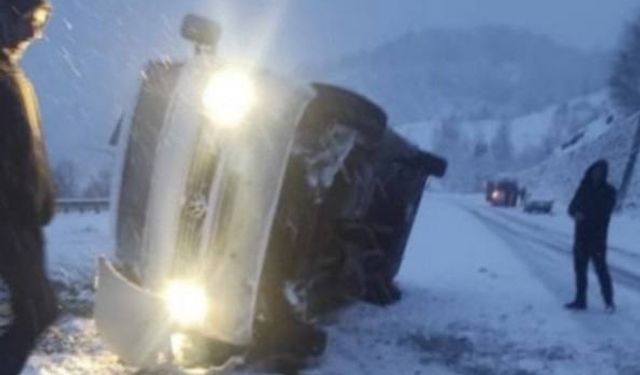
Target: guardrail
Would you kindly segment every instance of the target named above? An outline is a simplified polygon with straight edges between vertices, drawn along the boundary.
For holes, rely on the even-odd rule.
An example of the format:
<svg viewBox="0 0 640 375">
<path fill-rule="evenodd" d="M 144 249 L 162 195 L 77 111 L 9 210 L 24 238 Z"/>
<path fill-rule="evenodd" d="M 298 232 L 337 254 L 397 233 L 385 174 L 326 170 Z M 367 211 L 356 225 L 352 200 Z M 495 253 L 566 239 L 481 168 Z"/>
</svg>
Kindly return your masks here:
<svg viewBox="0 0 640 375">
<path fill-rule="evenodd" d="M 77 212 L 81 213 L 90 212 L 98 213 L 109 210 L 110 202 L 108 198 L 63 198 L 56 200 L 56 208 L 57 212 L 67 213 L 72 212 Z"/>
</svg>

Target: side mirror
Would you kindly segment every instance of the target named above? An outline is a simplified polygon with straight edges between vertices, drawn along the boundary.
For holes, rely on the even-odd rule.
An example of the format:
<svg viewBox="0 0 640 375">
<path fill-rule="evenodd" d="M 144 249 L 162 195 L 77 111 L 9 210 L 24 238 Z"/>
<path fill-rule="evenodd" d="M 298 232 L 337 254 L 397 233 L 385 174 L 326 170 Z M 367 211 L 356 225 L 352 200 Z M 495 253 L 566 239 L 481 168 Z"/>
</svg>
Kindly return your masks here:
<svg viewBox="0 0 640 375">
<path fill-rule="evenodd" d="M 446 173 L 448 165 L 448 162 L 444 159 L 438 156 L 425 152 L 421 151 L 418 157 L 420 163 L 422 167 L 426 169 L 428 174 L 437 177 L 442 178 Z"/>
<path fill-rule="evenodd" d="M 193 42 L 198 46 L 214 48 L 218 42 L 221 34 L 221 27 L 217 22 L 197 15 L 190 14 L 184 17 L 181 30 L 181 34 L 184 38 Z"/>
</svg>

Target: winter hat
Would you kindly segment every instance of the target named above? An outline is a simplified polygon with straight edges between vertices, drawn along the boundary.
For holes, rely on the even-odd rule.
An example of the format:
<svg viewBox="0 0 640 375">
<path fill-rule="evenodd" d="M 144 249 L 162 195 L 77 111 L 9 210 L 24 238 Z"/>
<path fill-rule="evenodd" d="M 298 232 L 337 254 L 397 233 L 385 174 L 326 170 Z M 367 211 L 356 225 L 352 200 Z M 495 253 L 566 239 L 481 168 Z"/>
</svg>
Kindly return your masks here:
<svg viewBox="0 0 640 375">
<path fill-rule="evenodd" d="M 603 173 L 605 177 L 606 178 L 608 174 L 609 166 L 607 160 L 603 159 L 599 159 L 590 166 L 588 170 L 589 173 L 595 169 L 602 169 Z"/>
<path fill-rule="evenodd" d="M 589 182 L 591 177 L 590 177 L 593 170 L 598 168 L 602 169 L 603 173 L 603 178 L 605 182 L 608 178 L 609 168 L 609 164 L 607 160 L 603 159 L 599 159 L 592 164 L 584 173 L 581 185 L 590 186 Z"/>
</svg>

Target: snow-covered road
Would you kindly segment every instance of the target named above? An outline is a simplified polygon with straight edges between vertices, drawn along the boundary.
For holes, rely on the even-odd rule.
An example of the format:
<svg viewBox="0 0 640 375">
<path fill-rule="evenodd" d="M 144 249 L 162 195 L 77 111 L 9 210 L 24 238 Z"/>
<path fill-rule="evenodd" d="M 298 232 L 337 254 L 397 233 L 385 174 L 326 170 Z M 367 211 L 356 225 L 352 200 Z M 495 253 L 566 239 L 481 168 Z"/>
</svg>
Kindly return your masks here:
<svg viewBox="0 0 640 375">
<path fill-rule="evenodd" d="M 573 296 L 573 274 L 570 254 L 571 222 L 560 214 L 553 217 L 529 216 L 519 212 L 488 207 L 477 197 L 461 197 L 441 195 L 427 195 L 417 228 L 412 238 L 401 277 L 408 288 L 419 288 L 425 291 L 426 299 L 438 298 L 441 303 L 432 303 L 425 313 L 425 324 L 446 328 L 450 325 L 467 327 L 471 336 L 479 339 L 475 347 L 504 347 L 500 355 L 483 359 L 491 363 L 489 373 L 574 374 L 640 374 L 640 359 L 634 358 L 640 346 L 636 333 L 640 327 L 640 316 L 634 315 L 640 305 L 640 289 L 631 289 L 619 282 L 622 277 L 614 271 L 620 312 L 613 316 L 605 315 L 595 280 L 591 279 L 590 301 L 592 309 L 582 315 L 564 311 L 561 306 Z M 637 273 L 628 272 L 633 275 L 640 274 L 640 261 L 626 258 L 623 262 L 631 270 L 635 261 Z M 547 220 L 557 221 L 553 229 L 563 234 L 554 234 L 539 223 Z M 611 260 L 618 262 L 619 252 L 613 251 Z"/>
<path fill-rule="evenodd" d="M 560 214 L 551 217 L 529 216 L 514 211 L 490 208 L 484 205 L 479 197 L 463 197 L 428 193 L 424 198 L 399 278 L 405 296 L 401 302 L 388 308 L 358 305 L 328 319 L 325 324 L 330 334 L 328 349 L 317 365 L 305 374 L 432 374 L 577 375 L 640 374 L 640 313 L 640 261 L 633 247 L 633 235 L 617 228 L 614 221 L 611 257 L 619 311 L 616 315 L 604 314 L 595 279 L 591 279 L 590 310 L 584 313 L 569 313 L 561 307 L 573 295 L 573 278 L 570 254 L 571 222 Z M 45 339 L 38 354 L 33 358 L 27 374 L 113 374 L 128 373 L 102 348 L 89 320 L 74 318 L 62 323 Z M 62 351 L 54 349 L 57 342 L 64 342 Z M 54 246 L 64 246 L 64 241 L 51 241 Z M 623 233 L 624 240 L 616 237 L 616 233 Z M 51 248 L 54 253 L 65 249 Z"/>
</svg>

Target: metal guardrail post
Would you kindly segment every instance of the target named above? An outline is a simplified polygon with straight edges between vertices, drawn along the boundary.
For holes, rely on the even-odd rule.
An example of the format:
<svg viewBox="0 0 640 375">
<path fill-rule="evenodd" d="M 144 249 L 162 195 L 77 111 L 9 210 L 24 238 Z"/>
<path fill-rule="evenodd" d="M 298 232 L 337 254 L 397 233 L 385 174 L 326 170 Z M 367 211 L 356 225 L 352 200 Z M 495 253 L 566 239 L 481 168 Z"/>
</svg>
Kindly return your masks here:
<svg viewBox="0 0 640 375">
<path fill-rule="evenodd" d="M 110 205 L 110 200 L 106 198 L 89 199 L 77 198 L 65 198 L 56 200 L 56 210 L 60 212 L 78 212 L 82 213 L 87 212 L 93 212 L 97 213 L 108 210 Z"/>
</svg>

